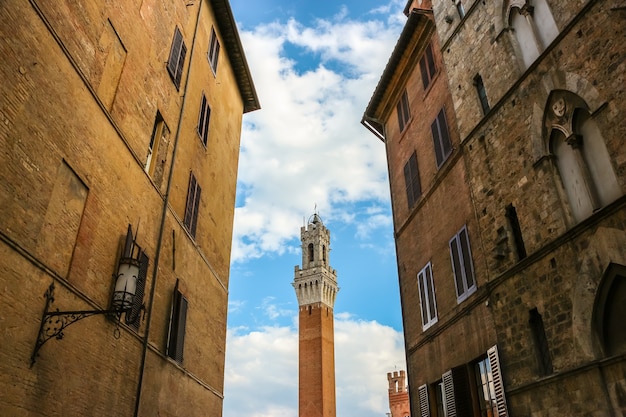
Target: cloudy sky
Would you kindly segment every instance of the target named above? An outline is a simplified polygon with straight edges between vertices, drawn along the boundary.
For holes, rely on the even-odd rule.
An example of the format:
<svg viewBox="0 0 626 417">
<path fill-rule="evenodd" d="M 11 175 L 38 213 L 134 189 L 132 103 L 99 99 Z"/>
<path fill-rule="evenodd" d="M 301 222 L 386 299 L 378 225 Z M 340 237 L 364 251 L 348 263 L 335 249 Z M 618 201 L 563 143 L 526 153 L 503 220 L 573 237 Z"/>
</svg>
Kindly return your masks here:
<svg viewBox="0 0 626 417">
<path fill-rule="evenodd" d="M 294 266 L 301 264 L 300 228 L 316 209 L 331 233 L 330 265 L 336 269 L 340 288 L 335 307 L 335 337 L 337 416 L 381 417 L 388 411 L 386 372 L 405 368 L 404 350 L 384 145 L 359 122 L 386 64 L 406 19 L 402 12 L 406 0 L 294 0 L 230 0 L 262 108 L 245 116 L 243 124 L 231 272 L 225 383 L 224 417 L 298 417 L 298 351 L 297 302 L 293 288 Z"/>
</svg>

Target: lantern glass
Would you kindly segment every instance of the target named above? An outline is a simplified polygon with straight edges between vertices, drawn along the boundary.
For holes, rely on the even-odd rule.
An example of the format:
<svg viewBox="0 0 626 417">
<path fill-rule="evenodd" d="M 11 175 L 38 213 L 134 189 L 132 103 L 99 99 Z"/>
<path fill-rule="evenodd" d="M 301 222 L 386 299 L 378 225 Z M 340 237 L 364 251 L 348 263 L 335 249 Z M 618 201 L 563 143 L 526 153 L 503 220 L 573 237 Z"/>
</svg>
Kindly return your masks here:
<svg viewBox="0 0 626 417">
<path fill-rule="evenodd" d="M 136 290 L 136 285 L 139 272 L 139 265 L 137 261 L 129 258 L 125 258 L 120 261 L 115 289 L 113 295 L 112 305 L 115 310 L 120 311 L 128 310 L 132 307 Z"/>
</svg>

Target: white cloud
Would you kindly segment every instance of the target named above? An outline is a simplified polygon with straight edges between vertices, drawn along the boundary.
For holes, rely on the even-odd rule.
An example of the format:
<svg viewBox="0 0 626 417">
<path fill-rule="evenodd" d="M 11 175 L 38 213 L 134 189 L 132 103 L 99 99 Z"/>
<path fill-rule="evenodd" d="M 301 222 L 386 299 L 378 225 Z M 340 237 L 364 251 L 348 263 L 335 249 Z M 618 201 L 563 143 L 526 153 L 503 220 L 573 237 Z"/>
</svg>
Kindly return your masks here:
<svg viewBox="0 0 626 417">
<path fill-rule="evenodd" d="M 249 333 L 241 329 L 229 329 L 227 338 L 224 417 L 246 416 L 251 417 L 298 417 L 298 335 L 295 327 L 267 327 Z M 335 318 L 335 360 L 337 416 L 379 417 L 388 411 L 387 383 L 386 374 L 396 369 L 405 369 L 404 351 L 402 333 L 373 321 L 361 321 L 346 314 L 338 314 Z"/>
<path fill-rule="evenodd" d="M 311 214 L 315 204 L 325 221 L 332 219 L 342 220 L 350 215 L 340 206 L 355 203 L 363 203 L 378 206 L 389 198 L 384 145 L 359 123 L 405 20 L 401 13 L 386 16 L 388 20 L 353 21 L 347 18 L 345 9 L 331 20 L 317 20 L 313 26 L 307 27 L 292 19 L 283 24 L 276 22 L 241 32 L 242 41 L 261 103 L 262 110 L 245 115 L 239 166 L 239 196 L 236 210 L 232 257 L 233 263 L 261 257 L 268 252 L 285 253 L 288 240 L 296 237 L 303 217 Z M 304 54 L 300 63 L 286 57 L 286 45 L 296 46 Z M 382 218 L 370 220 L 380 224 Z"/>
</svg>

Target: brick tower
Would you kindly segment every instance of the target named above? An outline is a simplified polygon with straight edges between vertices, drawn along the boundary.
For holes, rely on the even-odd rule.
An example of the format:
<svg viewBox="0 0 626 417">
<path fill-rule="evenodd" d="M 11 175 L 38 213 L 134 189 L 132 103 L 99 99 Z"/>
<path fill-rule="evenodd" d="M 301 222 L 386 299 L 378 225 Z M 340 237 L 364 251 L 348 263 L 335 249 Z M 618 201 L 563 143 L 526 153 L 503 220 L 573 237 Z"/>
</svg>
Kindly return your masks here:
<svg viewBox="0 0 626 417">
<path fill-rule="evenodd" d="M 389 399 L 390 417 L 410 417 L 410 407 L 409 396 L 406 384 L 406 375 L 404 370 L 398 371 L 400 372 L 387 373 L 387 377 L 389 384 L 389 388 L 388 393 Z"/>
<path fill-rule="evenodd" d="M 296 266 L 293 284 L 299 304 L 299 417 L 336 417 L 335 391 L 334 340 L 333 308 L 336 295 L 339 289 L 337 285 L 336 271 L 329 266 L 329 255 L 330 233 L 317 213 L 310 217 L 307 226 L 301 228 L 302 267 Z"/>
</svg>

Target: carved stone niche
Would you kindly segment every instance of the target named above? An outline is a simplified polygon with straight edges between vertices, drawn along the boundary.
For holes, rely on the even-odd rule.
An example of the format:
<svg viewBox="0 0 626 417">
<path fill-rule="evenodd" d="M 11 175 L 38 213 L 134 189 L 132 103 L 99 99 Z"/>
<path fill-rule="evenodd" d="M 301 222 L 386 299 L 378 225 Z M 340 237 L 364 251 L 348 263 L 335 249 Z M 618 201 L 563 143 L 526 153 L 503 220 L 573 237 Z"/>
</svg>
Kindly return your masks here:
<svg viewBox="0 0 626 417">
<path fill-rule="evenodd" d="M 544 137 L 550 137 L 550 132 L 555 128 L 561 131 L 567 137 L 573 136 L 576 130 L 574 117 L 576 109 L 581 109 L 589 112 L 589 108 L 585 101 L 577 95 L 568 91 L 562 90 L 554 90 L 550 95 L 547 102 L 544 115 L 544 128 L 547 135 Z"/>
</svg>

